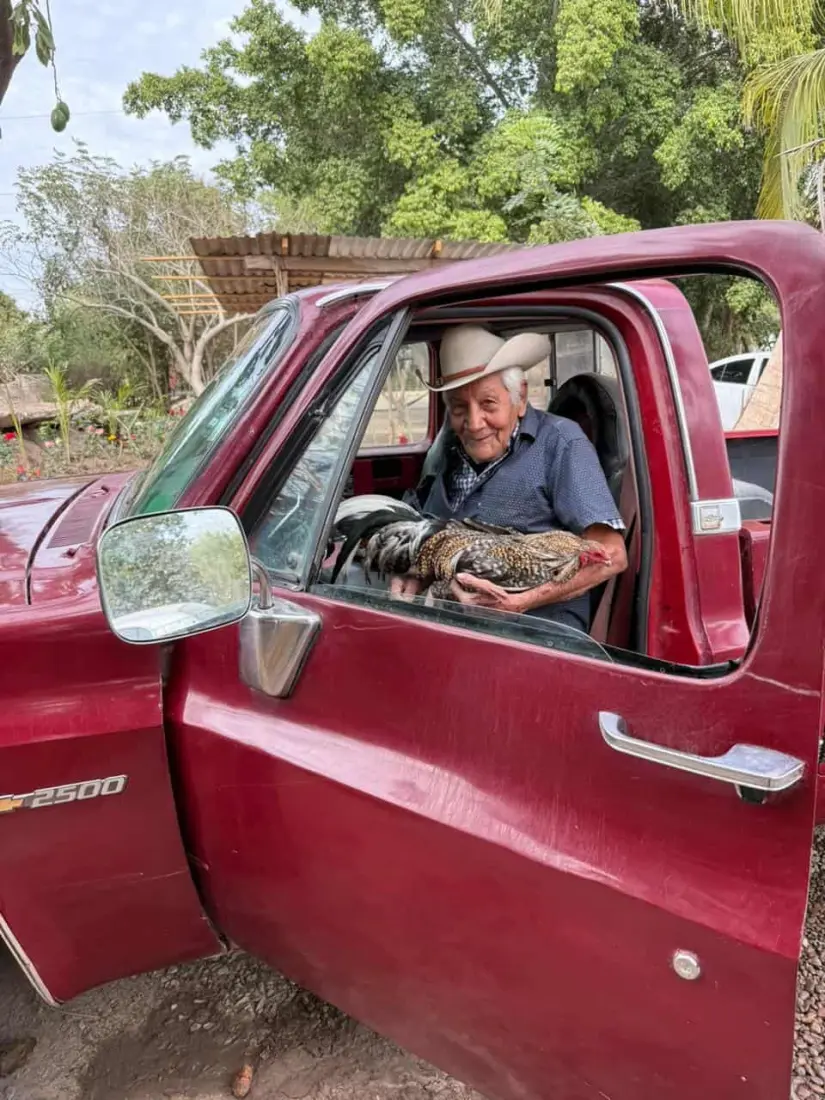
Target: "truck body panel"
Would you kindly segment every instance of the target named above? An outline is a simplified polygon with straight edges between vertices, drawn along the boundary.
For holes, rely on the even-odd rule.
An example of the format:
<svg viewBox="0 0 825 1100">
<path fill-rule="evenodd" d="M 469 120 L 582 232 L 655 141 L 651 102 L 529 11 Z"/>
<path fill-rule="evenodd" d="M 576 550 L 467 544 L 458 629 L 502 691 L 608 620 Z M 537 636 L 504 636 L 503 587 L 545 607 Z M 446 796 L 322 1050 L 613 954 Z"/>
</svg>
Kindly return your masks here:
<svg viewBox="0 0 825 1100">
<path fill-rule="evenodd" d="M 814 554 L 825 495 L 825 444 L 816 415 L 825 389 L 818 362 L 825 321 L 809 289 L 825 276 L 825 250 L 817 233 L 787 224 L 759 223 L 652 231 L 512 253 L 402 279 L 363 303 L 306 292 L 274 308 L 293 311 L 290 340 L 271 371 L 262 370 L 233 424 L 183 484 L 174 507 L 229 504 L 252 532 L 359 364 L 378 388 L 405 334 L 502 308 L 529 320 L 575 308 L 600 318 L 626 360 L 625 397 L 634 446 L 623 507 L 636 518 L 632 571 L 615 588 L 630 597 L 621 639 L 570 649 L 519 623 L 474 624 L 454 611 L 394 605 L 377 594 L 342 593 L 308 566 L 305 580 L 272 576 L 272 594 L 320 618 L 320 631 L 289 695 L 279 699 L 247 686 L 239 675 L 240 626 L 185 639 L 164 650 L 121 644 L 106 630 L 94 573 L 95 542 L 129 497 L 116 479 L 44 490 L 0 545 L 8 608 L 0 625 L 0 676 L 8 706 L 0 717 L 0 750 L 10 798 L 68 785 L 75 796 L 0 812 L 0 913 L 42 986 L 57 1000 L 108 978 L 220 949 L 214 928 L 346 1010 L 499 1100 L 596 1099 L 777 1097 L 788 1093 L 796 971 L 805 909 L 821 729 L 825 600 Z M 753 272 L 775 290 L 782 313 L 787 375 L 772 521 L 757 528 L 702 527 L 700 519 L 734 503 L 731 466 L 701 338 L 680 293 L 665 277 L 699 269 Z M 803 778 L 791 790 L 760 800 L 715 779 L 613 751 L 603 733 L 604 715 L 618 715 L 636 740 L 695 757 L 717 757 L 737 744 L 783 752 L 803 764 Z M 407 489 L 421 473 L 426 447 L 356 456 L 350 481 L 356 492 Z M 22 489 L 0 498 L 11 516 Z M 333 463 L 330 494 L 345 490 Z M 310 552 L 323 558 L 322 524 Z M 432 404 L 427 443 L 442 411 Z"/>
</svg>

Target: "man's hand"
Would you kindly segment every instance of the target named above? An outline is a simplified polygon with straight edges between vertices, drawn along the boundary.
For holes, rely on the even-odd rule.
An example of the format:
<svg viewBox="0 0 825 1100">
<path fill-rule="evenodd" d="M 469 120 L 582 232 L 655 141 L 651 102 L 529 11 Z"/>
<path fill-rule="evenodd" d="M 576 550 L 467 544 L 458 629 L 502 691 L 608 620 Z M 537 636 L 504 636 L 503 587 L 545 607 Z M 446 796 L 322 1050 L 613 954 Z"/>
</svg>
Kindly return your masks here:
<svg viewBox="0 0 825 1100">
<path fill-rule="evenodd" d="M 451 585 L 451 590 L 455 599 L 462 604 L 493 608 L 497 610 L 521 613 L 530 607 L 525 600 L 526 593 L 512 593 L 488 581 L 465 573 L 457 574 Z"/>
<path fill-rule="evenodd" d="M 423 588 L 423 583 L 419 578 L 411 576 L 391 576 L 389 590 L 391 595 L 404 600 L 409 601 L 422 592 Z"/>
</svg>

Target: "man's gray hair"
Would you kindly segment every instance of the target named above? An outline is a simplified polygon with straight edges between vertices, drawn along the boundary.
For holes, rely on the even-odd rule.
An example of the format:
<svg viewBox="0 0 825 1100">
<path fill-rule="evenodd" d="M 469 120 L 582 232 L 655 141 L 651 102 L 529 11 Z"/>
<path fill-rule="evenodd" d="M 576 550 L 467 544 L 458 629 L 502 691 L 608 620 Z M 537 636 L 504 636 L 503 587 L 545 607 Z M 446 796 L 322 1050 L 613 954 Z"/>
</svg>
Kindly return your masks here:
<svg viewBox="0 0 825 1100">
<path fill-rule="evenodd" d="M 506 369 L 500 372 L 500 376 L 503 384 L 507 391 L 514 405 L 518 406 L 521 403 L 523 387 L 526 381 L 526 376 L 520 367 L 514 366 Z"/>
</svg>

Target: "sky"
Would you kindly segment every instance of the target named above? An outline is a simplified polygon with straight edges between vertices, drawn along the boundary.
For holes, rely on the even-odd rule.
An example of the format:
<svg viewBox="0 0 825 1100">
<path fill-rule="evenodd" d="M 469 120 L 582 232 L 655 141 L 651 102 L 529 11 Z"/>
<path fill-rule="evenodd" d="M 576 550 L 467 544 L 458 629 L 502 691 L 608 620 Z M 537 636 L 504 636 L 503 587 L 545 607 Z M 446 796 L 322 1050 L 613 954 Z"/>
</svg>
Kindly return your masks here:
<svg viewBox="0 0 825 1100">
<path fill-rule="evenodd" d="M 48 163 L 56 148 L 71 153 L 73 138 L 85 141 L 91 153 L 111 156 L 126 166 L 188 154 L 195 168 L 207 175 L 211 166 L 232 151 L 228 146 L 204 151 L 193 144 L 186 121 L 174 126 L 156 112 L 141 121 L 122 114 L 121 101 L 126 85 L 146 70 L 168 75 L 184 64 L 197 65 L 201 51 L 229 34 L 229 21 L 243 10 L 245 0 L 102 0 L 51 0 L 61 94 L 71 110 L 71 121 L 62 135 L 52 131 L 49 116 L 55 101 L 52 72 L 39 64 L 32 50 L 18 66 L 0 111 L 0 220 L 15 218 L 13 188 L 18 168 Z M 0 272 L 0 287 L 27 307 L 35 303 L 31 292 L 22 282 Z"/>
</svg>

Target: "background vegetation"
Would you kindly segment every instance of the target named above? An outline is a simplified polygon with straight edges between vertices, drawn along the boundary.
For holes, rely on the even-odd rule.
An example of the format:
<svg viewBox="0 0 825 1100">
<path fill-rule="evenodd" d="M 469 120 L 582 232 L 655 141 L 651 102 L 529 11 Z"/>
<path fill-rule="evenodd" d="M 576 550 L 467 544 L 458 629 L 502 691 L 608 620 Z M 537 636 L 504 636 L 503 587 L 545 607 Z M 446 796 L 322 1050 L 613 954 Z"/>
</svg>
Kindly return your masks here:
<svg viewBox="0 0 825 1100">
<path fill-rule="evenodd" d="M 296 0 L 295 7 L 319 20 L 315 32 L 298 29 L 271 0 L 251 0 L 227 37 L 203 53 L 201 64 L 169 74 L 146 73 L 124 91 L 125 109 L 140 118 L 155 110 L 189 125 L 195 141 L 206 148 L 229 140 L 235 155 L 216 163 L 213 183 L 195 177 L 185 159 L 136 167 L 117 164 L 78 144 L 73 155 L 18 174 L 16 222 L 0 226 L 0 262 L 26 278 L 36 293 L 37 308 L 30 314 L 0 296 L 0 382 L 25 372 L 47 372 L 97 405 L 93 429 L 113 427 L 119 405 L 161 421 L 175 401 L 200 392 L 245 327 L 239 318 L 184 316 L 160 295 L 167 289 L 143 257 L 189 252 L 188 236 L 276 229 L 285 231 L 547 242 L 661 226 L 784 214 L 817 222 L 817 186 L 825 76 L 824 26 L 815 0 L 424 0 Z M 712 358 L 763 344 L 776 331 L 776 317 L 765 297 L 741 281 L 715 280 L 690 290 Z M 121 428 L 112 433 L 119 448 L 133 442 Z M 32 32 L 40 26 L 30 2 Z"/>
</svg>

